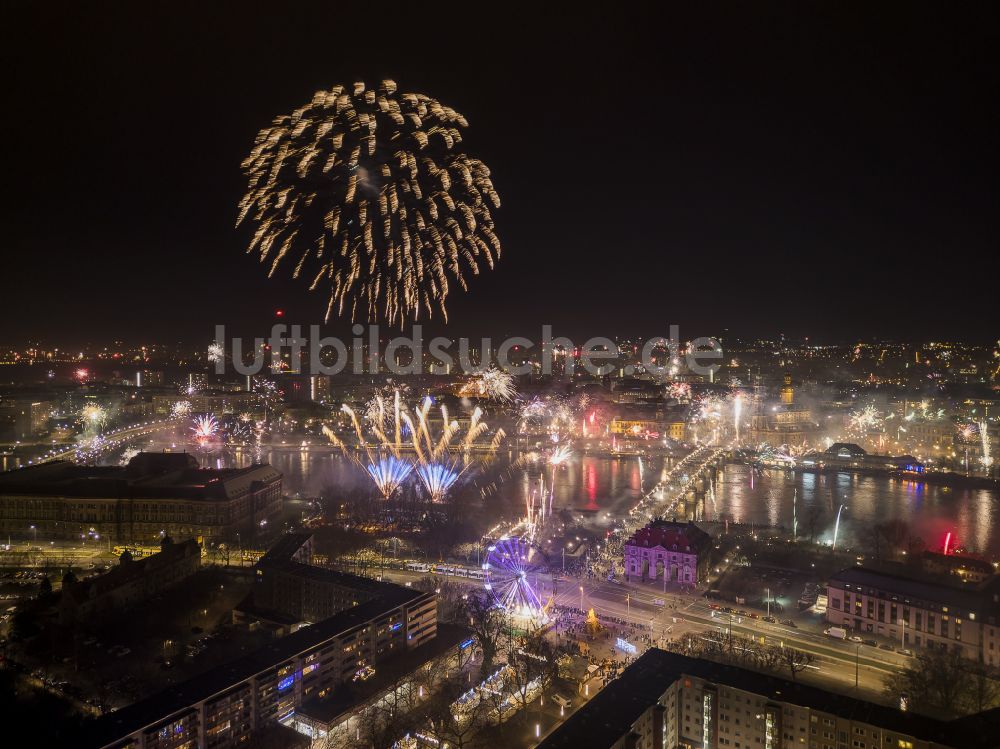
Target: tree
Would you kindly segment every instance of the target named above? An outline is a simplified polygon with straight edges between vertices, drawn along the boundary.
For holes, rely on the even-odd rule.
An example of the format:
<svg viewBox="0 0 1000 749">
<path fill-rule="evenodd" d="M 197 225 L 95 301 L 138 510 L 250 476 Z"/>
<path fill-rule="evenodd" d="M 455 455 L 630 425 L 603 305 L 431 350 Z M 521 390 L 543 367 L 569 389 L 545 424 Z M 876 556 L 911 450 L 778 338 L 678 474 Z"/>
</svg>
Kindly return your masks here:
<svg viewBox="0 0 1000 749">
<path fill-rule="evenodd" d="M 955 651 L 935 648 L 921 651 L 907 668 L 888 677 L 884 685 L 885 694 L 896 700 L 902 695 L 907 695 L 909 704 L 915 711 L 950 716 L 958 714 L 963 693 L 967 686 L 967 670 L 970 663 Z"/>
<path fill-rule="evenodd" d="M 824 512 L 822 506 L 817 503 L 813 503 L 809 508 L 806 514 L 806 525 L 809 535 L 810 543 L 814 543 L 817 531 L 823 518 Z"/>
<path fill-rule="evenodd" d="M 470 594 L 465 598 L 455 602 L 455 622 L 472 629 L 483 655 L 481 666 L 481 675 L 485 678 L 492 670 L 500 645 L 501 638 L 511 629 L 505 612 L 494 605 L 486 595 Z"/>
<path fill-rule="evenodd" d="M 511 693 L 522 715 L 523 720 L 527 721 L 527 706 L 536 697 L 536 692 L 552 681 L 558 671 L 558 659 L 561 654 L 560 650 L 540 633 L 534 633 L 522 638 L 512 636 L 505 639 L 506 660 L 509 667 L 508 681 Z"/>
<path fill-rule="evenodd" d="M 476 734 L 487 725 L 490 711 L 490 703 L 476 694 L 462 701 L 460 708 L 456 705 L 468 688 L 458 679 L 450 679 L 440 686 L 428 702 L 426 715 L 429 727 L 423 731 L 436 739 L 442 746 L 446 745 L 455 749 L 469 749 L 476 744 Z"/>
<path fill-rule="evenodd" d="M 786 647 L 781 649 L 781 660 L 784 667 L 790 672 L 792 680 L 796 681 L 797 674 L 814 664 L 815 660 L 813 654 L 792 648 Z"/>
<path fill-rule="evenodd" d="M 894 518 L 878 524 L 874 525 L 874 532 L 885 540 L 891 555 L 894 556 L 899 552 L 904 551 L 910 536 L 908 523 L 904 520 L 898 518 Z"/>
<path fill-rule="evenodd" d="M 982 712 L 997 707 L 1000 702 L 1000 683 L 997 670 L 981 662 L 976 662 L 968 670 L 969 678 L 965 692 L 965 707 L 968 712 Z"/>
</svg>

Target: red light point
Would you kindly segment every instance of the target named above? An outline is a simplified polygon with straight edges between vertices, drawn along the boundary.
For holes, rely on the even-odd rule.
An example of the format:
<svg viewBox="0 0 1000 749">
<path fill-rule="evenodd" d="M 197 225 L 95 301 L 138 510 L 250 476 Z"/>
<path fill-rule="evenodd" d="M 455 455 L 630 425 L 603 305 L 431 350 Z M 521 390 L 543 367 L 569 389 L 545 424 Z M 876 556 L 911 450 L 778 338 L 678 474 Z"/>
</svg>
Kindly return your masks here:
<svg viewBox="0 0 1000 749">
<path fill-rule="evenodd" d="M 275 313 L 277 317 L 282 317 L 284 314 L 284 310 L 280 309 L 277 309 Z"/>
</svg>

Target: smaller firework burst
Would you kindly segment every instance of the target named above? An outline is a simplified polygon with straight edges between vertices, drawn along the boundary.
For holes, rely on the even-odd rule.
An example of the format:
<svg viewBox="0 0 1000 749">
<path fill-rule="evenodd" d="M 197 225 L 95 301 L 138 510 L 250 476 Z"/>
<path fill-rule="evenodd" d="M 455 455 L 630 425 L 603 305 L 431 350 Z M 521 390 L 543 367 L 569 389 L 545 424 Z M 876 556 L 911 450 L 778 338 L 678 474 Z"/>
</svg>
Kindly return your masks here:
<svg viewBox="0 0 1000 749">
<path fill-rule="evenodd" d="M 460 395 L 467 397 L 485 398 L 503 403 L 511 403 L 517 398 L 517 391 L 513 376 L 501 369 L 492 367 L 477 375 L 460 389 Z"/>
<path fill-rule="evenodd" d="M 859 410 L 854 412 L 850 415 L 849 430 L 852 434 L 859 436 L 865 436 L 871 432 L 878 431 L 882 429 L 884 422 L 881 412 L 874 405 L 869 405 Z"/>
<path fill-rule="evenodd" d="M 548 458 L 549 465 L 556 466 L 564 465 L 569 461 L 573 454 L 572 449 L 567 445 L 558 445 L 551 453 Z"/>
<path fill-rule="evenodd" d="M 417 466 L 416 471 L 420 480 L 434 504 L 444 502 L 449 492 L 465 470 L 459 460 L 432 463 L 423 463 Z"/>
<path fill-rule="evenodd" d="M 391 496 L 405 481 L 413 469 L 413 465 L 409 462 L 392 455 L 382 456 L 376 461 L 366 466 L 366 471 L 382 495 L 387 501 Z"/>
<path fill-rule="evenodd" d="M 217 341 L 215 341 L 208 345 L 207 352 L 207 358 L 210 363 L 217 363 L 223 361 L 225 357 L 225 350 L 223 344 Z"/>
<path fill-rule="evenodd" d="M 185 418 L 191 415 L 192 409 L 192 404 L 188 401 L 181 400 L 174 403 L 171 408 L 171 416 L 174 418 Z"/>
<path fill-rule="evenodd" d="M 195 440 L 199 442 L 208 442 L 214 440 L 217 436 L 219 432 L 219 425 L 217 420 L 212 414 L 196 417 L 191 428 L 194 435 Z"/>
<path fill-rule="evenodd" d="M 102 406 L 94 404 L 88 404 L 83 407 L 80 413 L 81 420 L 88 431 L 99 432 L 104 426 L 108 419 L 108 413 Z"/>
<path fill-rule="evenodd" d="M 691 394 L 691 389 L 690 384 L 681 382 L 673 382 L 668 387 L 668 396 L 678 401 L 686 401 L 690 400 Z"/>
</svg>

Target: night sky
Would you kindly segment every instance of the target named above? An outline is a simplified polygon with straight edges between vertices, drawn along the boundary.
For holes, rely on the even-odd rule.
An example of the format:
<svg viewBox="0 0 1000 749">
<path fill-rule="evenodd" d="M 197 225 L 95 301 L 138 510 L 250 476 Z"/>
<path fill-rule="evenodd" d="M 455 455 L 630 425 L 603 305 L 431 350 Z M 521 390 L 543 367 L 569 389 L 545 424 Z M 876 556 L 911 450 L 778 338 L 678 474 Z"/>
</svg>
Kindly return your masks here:
<svg viewBox="0 0 1000 749">
<path fill-rule="evenodd" d="M 490 166 L 503 206 L 495 215 L 504 255 L 495 272 L 474 279 L 469 293 L 450 296 L 451 334 L 537 333 L 544 322 L 569 335 L 666 333 L 668 323 L 680 323 L 683 336 L 719 333 L 810 335 L 813 339 L 996 337 L 998 229 L 998 27 L 993 18 L 953 4 L 732 3 L 697 10 L 607 2 L 601 11 L 532 4 L 356 3 L 196 3 L 40 3 L 23 0 L 6 5 L 2 50 L 4 75 L 4 278 L 0 343 L 210 339 L 215 322 L 243 328 L 269 323 L 278 307 L 291 322 L 320 322 L 326 297 L 290 280 L 266 279 L 265 268 L 243 253 L 249 230 L 233 228 L 243 181 L 239 165 L 259 129 L 334 84 L 393 77 L 402 89 L 426 93 L 461 111 L 470 120 L 464 146 Z"/>
</svg>

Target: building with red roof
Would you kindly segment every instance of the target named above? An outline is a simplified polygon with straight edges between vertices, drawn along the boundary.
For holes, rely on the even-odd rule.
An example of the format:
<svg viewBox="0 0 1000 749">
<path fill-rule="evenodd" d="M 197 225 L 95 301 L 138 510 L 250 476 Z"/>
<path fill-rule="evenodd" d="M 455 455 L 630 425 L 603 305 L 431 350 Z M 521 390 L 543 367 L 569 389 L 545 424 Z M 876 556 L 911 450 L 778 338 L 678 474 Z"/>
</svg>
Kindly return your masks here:
<svg viewBox="0 0 1000 749">
<path fill-rule="evenodd" d="M 682 523 L 674 521 L 656 520 L 637 531 L 626 541 L 624 548 L 624 562 L 626 581 L 636 579 L 643 582 L 661 582 L 665 584 L 667 580 L 684 584 L 695 584 L 705 579 L 710 564 L 709 559 L 712 542 L 710 535 L 690 522 Z"/>
</svg>

